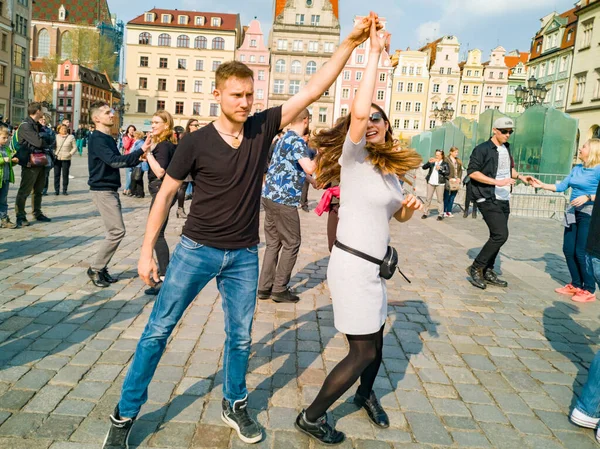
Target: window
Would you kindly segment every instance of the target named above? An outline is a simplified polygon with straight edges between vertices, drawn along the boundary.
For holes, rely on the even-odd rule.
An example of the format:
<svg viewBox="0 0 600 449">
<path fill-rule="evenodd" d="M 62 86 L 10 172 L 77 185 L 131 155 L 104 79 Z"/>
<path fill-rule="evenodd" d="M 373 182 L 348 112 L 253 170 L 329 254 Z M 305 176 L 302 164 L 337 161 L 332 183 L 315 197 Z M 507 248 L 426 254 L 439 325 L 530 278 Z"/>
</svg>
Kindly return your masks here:
<svg viewBox="0 0 600 449">
<path fill-rule="evenodd" d="M 379 77 L 379 81 L 381 82 L 385 82 L 386 78 L 386 74 L 384 73 L 380 73 Z"/>
<path fill-rule="evenodd" d="M 490 109 L 490 105 L 485 105 L 484 110 L 486 110 L 486 111 Z"/>
<path fill-rule="evenodd" d="M 436 126 L 436 120 L 430 120 L 429 124 L 429 128 L 432 129 L 434 129 Z"/>
<path fill-rule="evenodd" d="M 453 94 L 454 92 L 454 85 L 448 85 L 447 92 L 449 94 Z"/>
<path fill-rule="evenodd" d="M 450 68 L 448 68 L 447 73 L 449 75 L 453 74 L 452 73 L 452 69 Z"/>
<path fill-rule="evenodd" d="M 332 42 L 328 42 L 324 43 L 324 52 L 328 53 L 332 53 L 334 52 L 335 44 Z"/>
<path fill-rule="evenodd" d="M 184 102 L 182 101 L 176 101 L 175 104 L 175 114 L 179 114 L 180 115 L 184 113 Z"/>
<path fill-rule="evenodd" d="M 189 48 L 189 37 L 185 35 L 179 35 L 177 38 L 177 47 L 182 48 Z"/>
<path fill-rule="evenodd" d="M 293 43 L 293 48 L 292 46 L 293 51 L 297 51 L 299 52 L 303 51 L 303 41 L 301 40 L 294 40 Z"/>
<path fill-rule="evenodd" d="M 257 89 L 256 96 L 256 98 L 260 100 L 264 99 L 264 89 Z"/>
<path fill-rule="evenodd" d="M 439 93 L 440 91 L 440 84 L 434 84 L 433 87 L 433 93 Z"/>
<path fill-rule="evenodd" d="M 401 112 L 402 108 L 402 102 L 400 101 L 396 101 L 395 104 L 395 111 L 397 112 Z"/>
<path fill-rule="evenodd" d="M 216 83 L 213 79 L 211 82 L 211 87 L 210 91 L 211 93 L 215 91 L 216 85 Z"/>
<path fill-rule="evenodd" d="M 179 60 L 178 58 L 177 68 L 180 69 L 185 70 L 187 67 L 187 60 L 185 59 L 180 58 Z"/>
<path fill-rule="evenodd" d="M 259 63 L 265 63 L 265 57 L 266 56 L 263 55 L 259 56 Z"/>
<path fill-rule="evenodd" d="M 409 129 L 410 125 L 410 120 L 406 119 L 407 120 L 404 120 L 403 128 L 405 129 Z"/>
<path fill-rule="evenodd" d="M 432 101 L 431 109 L 434 110 L 438 108 L 438 102 L 436 101 Z"/>
<path fill-rule="evenodd" d="M 0 85 L 4 86 L 5 84 L 6 86 L 6 71 L 7 67 L 3 65 L 0 65 Z"/>
<path fill-rule="evenodd" d="M 411 112 L 412 110 L 412 102 L 405 102 L 405 112 Z"/>
<path fill-rule="evenodd" d="M 510 87 L 509 85 L 508 94 L 510 95 L 514 95 L 515 93 L 516 87 L 511 85 Z"/>
<path fill-rule="evenodd" d="M 565 72 L 563 71 L 567 70 L 568 56 L 564 56 L 561 58 L 560 65 L 560 72 Z"/>
<path fill-rule="evenodd" d="M 225 48 L 225 41 L 224 39 L 220 37 L 217 37 L 212 40 L 212 49 L 217 50 L 224 50 Z"/>
<path fill-rule="evenodd" d="M 342 117 L 347 116 L 348 112 L 347 106 L 346 108 L 345 106 L 341 108 L 340 112 L 340 116 Z"/>
<path fill-rule="evenodd" d="M 421 102 L 417 102 L 415 103 L 415 107 L 414 111 L 417 112 L 421 112 L 422 106 Z"/>
<path fill-rule="evenodd" d="M 273 93 L 276 94 L 283 94 L 284 92 L 285 84 L 284 80 L 274 80 L 274 88 Z"/>
<path fill-rule="evenodd" d="M 139 80 L 139 89 L 147 89 L 148 81 L 149 80 L 145 77 L 140 77 Z"/>
<path fill-rule="evenodd" d="M 490 86 L 488 86 L 486 92 L 486 96 L 492 96 L 493 90 L 494 89 Z"/>
<path fill-rule="evenodd" d="M 542 77 L 546 76 L 546 63 L 542 63 L 540 67 L 540 77 Z"/>
<path fill-rule="evenodd" d="M 414 75 L 414 67 L 412 66 L 410 67 L 409 68 L 409 75 Z"/>
<path fill-rule="evenodd" d="M 596 99 L 600 99 L 600 72 L 597 68 L 596 71 L 596 78 L 594 88 L 593 97 L 591 98 Z"/>
<path fill-rule="evenodd" d="M 199 49 L 206 49 L 207 47 L 207 38 L 203 36 L 197 36 L 194 41 L 194 48 Z"/>
<path fill-rule="evenodd" d="M 210 106 L 210 116 L 218 116 L 219 108 L 217 103 L 211 103 Z"/>
<path fill-rule="evenodd" d="M 167 33 L 163 33 L 158 36 L 158 46 L 170 46 L 171 44 L 171 39 L 170 35 L 166 34 Z"/>
<path fill-rule="evenodd" d="M 203 16 L 196 16 L 195 19 L 195 25 L 198 26 L 204 26 L 205 22 L 205 17 Z"/>
<path fill-rule="evenodd" d="M 64 100 L 63 98 L 59 98 L 59 106 L 64 106 Z"/>
<path fill-rule="evenodd" d="M 197 93 L 202 93 L 203 89 L 203 84 L 202 80 L 195 80 L 194 83 L 194 92 Z"/>
<path fill-rule="evenodd" d="M 418 120 L 414 120 L 413 127 L 414 130 L 418 130 L 420 127 L 420 121 Z"/>
<path fill-rule="evenodd" d="M 216 72 L 220 65 L 221 65 L 222 61 L 217 61 L 219 60 L 212 62 L 212 71 L 215 72 Z"/>
<path fill-rule="evenodd" d="M 401 71 L 402 74 L 405 75 L 407 74 L 407 68 L 406 66 L 402 66 Z"/>
<path fill-rule="evenodd" d="M 473 95 L 479 95 L 479 86 L 473 86 Z"/>
<path fill-rule="evenodd" d="M 46 29 L 42 29 L 38 35 L 38 57 L 44 58 L 50 56 L 50 37 L 48 32 Z M 2 38 L 4 39 L 5 34 Z"/>
<path fill-rule="evenodd" d="M 501 97 L 503 94 L 503 88 L 501 87 L 497 87 L 496 90 L 496 97 Z"/>
<path fill-rule="evenodd" d="M 291 80 L 289 83 L 289 93 L 290 95 L 294 95 L 298 93 L 300 89 L 300 81 L 298 80 Z"/>
<path fill-rule="evenodd" d="M 156 110 L 164 110 L 165 108 L 165 101 L 163 100 L 157 100 L 156 105 Z"/>
<path fill-rule="evenodd" d="M 504 79 L 504 72 L 499 72 L 499 79 Z"/>
<path fill-rule="evenodd" d="M 315 73 L 317 68 L 316 62 L 312 61 L 309 61 L 306 66 L 306 73 L 307 75 L 311 75 Z"/>
<path fill-rule="evenodd" d="M 309 41 L 308 50 L 310 52 L 318 52 L 319 50 L 319 45 L 318 41 Z"/>
<path fill-rule="evenodd" d="M 259 70 L 258 73 L 258 80 L 265 80 L 265 71 L 263 70 Z"/>
<path fill-rule="evenodd" d="M 378 90 L 377 93 L 377 100 L 382 101 L 380 100 L 384 100 L 385 95 L 385 91 L 383 90 Z"/>
<path fill-rule="evenodd" d="M 251 39 L 250 43 L 250 47 L 255 48 L 257 47 L 257 40 L 255 39 Z"/>
<path fill-rule="evenodd" d="M 472 105 L 471 108 L 471 114 L 476 114 L 477 112 L 477 105 Z"/>
<path fill-rule="evenodd" d="M 318 119 L 319 123 L 326 123 L 327 121 L 327 108 L 321 107 L 319 109 L 319 114 Z"/>
<path fill-rule="evenodd" d="M 163 79 L 159 78 L 158 81 L 158 85 L 157 90 L 160 91 L 166 91 L 167 82 L 166 79 Z"/>
<path fill-rule="evenodd" d="M 71 98 L 67 98 L 67 105 L 68 107 L 72 106 L 72 100 Z"/>
<path fill-rule="evenodd" d="M 287 40 L 283 39 L 278 39 L 277 44 L 277 49 L 280 50 L 287 50 Z"/>
<path fill-rule="evenodd" d="M 15 44 L 14 47 L 14 57 L 13 61 L 15 66 L 21 68 L 25 68 L 26 60 L 25 52 L 25 48 L 19 45 Z"/>
<path fill-rule="evenodd" d="M 13 80 L 13 96 L 16 98 L 20 99 L 24 99 L 25 95 L 25 77 L 20 75 L 15 74 Z"/>
<path fill-rule="evenodd" d="M 404 84 L 403 82 L 398 82 L 397 85 L 397 92 L 403 92 Z"/>
<path fill-rule="evenodd" d="M 411 92 L 412 93 L 413 91 L 414 83 L 410 82 L 408 83 L 407 84 L 407 92 Z"/>
<path fill-rule="evenodd" d="M 276 61 L 275 68 L 275 72 L 278 73 L 285 73 L 286 71 L 286 64 L 285 60 L 281 59 L 280 59 Z"/>
<path fill-rule="evenodd" d="M 582 26 L 582 32 L 583 30 L 580 49 L 585 49 L 590 47 L 591 45 L 593 29 L 593 20 L 589 20 L 589 21 L 583 23 Z"/>
<path fill-rule="evenodd" d="M 400 119 L 394 119 L 394 123 L 393 126 L 395 129 L 399 129 L 400 127 Z"/>
<path fill-rule="evenodd" d="M 466 114 L 467 106 L 466 104 L 462 104 L 461 107 L 461 114 Z"/>
<path fill-rule="evenodd" d="M 176 87 L 176 91 L 179 92 L 185 92 L 185 80 L 177 80 Z"/>
<path fill-rule="evenodd" d="M 475 77 L 479 77 L 480 76 L 480 72 L 481 71 L 477 70 L 475 72 Z"/>
<path fill-rule="evenodd" d="M 320 15 L 311 15 L 311 26 L 319 26 L 320 22 Z"/>
<path fill-rule="evenodd" d="M 442 66 L 439 70 L 440 75 L 441 74 L 444 74 L 445 71 L 443 67 Z"/>
<path fill-rule="evenodd" d="M 418 83 L 417 86 L 417 93 L 422 93 L 423 91 L 423 83 Z"/>
<path fill-rule="evenodd" d="M 211 20 L 211 26 L 214 27 L 220 27 L 221 25 L 221 19 L 218 17 L 213 17 Z"/>
<path fill-rule="evenodd" d="M 67 87 L 67 92 L 72 92 L 73 90 L 73 86 L 72 84 L 68 84 Z"/>
<path fill-rule="evenodd" d="M 419 77 L 422 73 L 422 69 L 421 67 L 417 67 L 416 70 L 417 77 L 418 75 Z"/>
<path fill-rule="evenodd" d="M 145 16 L 145 21 L 148 22 L 153 22 L 154 20 L 154 14 L 152 13 L 146 13 Z"/>
<path fill-rule="evenodd" d="M 204 69 L 204 60 L 196 60 L 196 65 L 195 70 L 198 71 L 203 71 Z"/>
<path fill-rule="evenodd" d="M 148 67 L 149 65 L 149 58 L 146 56 L 141 56 L 140 59 L 140 67 Z"/>
<path fill-rule="evenodd" d="M 15 25 L 15 31 L 19 34 L 24 36 L 27 37 L 28 29 L 28 20 L 24 17 L 23 17 L 18 14 L 16 14 Z"/>
<path fill-rule="evenodd" d="M 201 115 L 201 102 L 193 102 L 192 114 L 195 115 Z"/>
<path fill-rule="evenodd" d="M 584 97 L 587 74 L 588 73 L 576 75 L 575 80 L 575 90 L 573 99 L 573 103 L 582 102 Z"/>
<path fill-rule="evenodd" d="M 163 14 L 161 18 L 161 22 L 164 23 L 170 23 L 171 19 L 171 18 L 170 14 Z"/>
<path fill-rule="evenodd" d="M 490 80 L 491 79 L 494 79 L 494 72 L 490 71 L 488 76 Z"/>
<path fill-rule="evenodd" d="M 343 80 L 350 80 L 351 78 L 351 72 L 348 70 L 347 70 L 343 72 Z"/>
<path fill-rule="evenodd" d="M 4 33 L 2 33 L 0 47 L 2 51 L 7 51 L 8 43 L 8 35 Z"/>
<path fill-rule="evenodd" d="M 295 23 L 297 25 L 304 25 L 304 14 L 296 14 L 296 18 Z"/>
<path fill-rule="evenodd" d="M 362 75 L 363 73 L 361 71 L 357 71 L 355 77 L 356 80 L 359 81 L 362 79 Z"/>
<path fill-rule="evenodd" d="M 341 98 L 344 99 L 349 99 L 350 91 L 350 89 L 348 88 L 343 88 L 342 91 Z"/>
<path fill-rule="evenodd" d="M 137 112 L 140 113 L 146 113 L 146 100 L 144 99 L 138 99 Z"/>
<path fill-rule="evenodd" d="M 471 77 L 472 75 L 472 70 L 467 70 L 466 72 L 466 76 Z"/>
<path fill-rule="evenodd" d="M 556 96 L 555 98 L 557 102 L 562 102 L 564 98 L 564 85 L 558 85 L 556 91 Z"/>
<path fill-rule="evenodd" d="M 60 43 L 61 51 L 61 59 L 68 59 L 71 55 L 73 43 L 72 37 L 70 32 L 67 31 L 62 34 Z"/>
<path fill-rule="evenodd" d="M 364 55 L 360 54 L 356 55 L 356 63 L 359 64 L 363 64 L 364 62 Z"/>
<path fill-rule="evenodd" d="M 291 67 L 291 73 L 294 74 L 301 74 L 302 72 L 302 66 L 300 61 L 296 60 L 292 62 Z"/>
<path fill-rule="evenodd" d="M 468 85 L 464 85 L 463 88 L 463 94 L 468 94 L 469 92 L 469 87 Z"/>
</svg>

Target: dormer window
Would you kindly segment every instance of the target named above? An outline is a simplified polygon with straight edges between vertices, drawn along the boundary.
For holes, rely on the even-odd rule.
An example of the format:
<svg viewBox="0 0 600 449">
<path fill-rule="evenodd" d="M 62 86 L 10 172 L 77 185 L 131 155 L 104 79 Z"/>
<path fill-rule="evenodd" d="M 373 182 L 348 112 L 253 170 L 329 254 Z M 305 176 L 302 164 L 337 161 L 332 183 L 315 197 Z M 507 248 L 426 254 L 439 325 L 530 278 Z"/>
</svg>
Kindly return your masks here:
<svg viewBox="0 0 600 449">
<path fill-rule="evenodd" d="M 64 72 L 64 76 L 70 76 L 70 66 L 66 65 L 68 66 L 65 66 Z"/>
<path fill-rule="evenodd" d="M 181 25 L 186 25 L 188 22 L 188 17 L 184 15 L 180 15 L 179 17 L 178 15 L 178 23 Z"/>
<path fill-rule="evenodd" d="M 221 18 L 217 17 L 213 17 L 211 21 L 211 26 L 214 27 L 220 27 L 221 25 Z"/>
<path fill-rule="evenodd" d="M 154 14 L 152 13 L 146 13 L 145 16 L 145 22 L 153 22 L 154 20 Z"/>
<path fill-rule="evenodd" d="M 161 18 L 161 22 L 164 23 L 170 23 L 171 21 L 171 15 L 169 14 L 163 14 Z"/>
<path fill-rule="evenodd" d="M 60 21 L 65 21 L 66 19 L 66 9 L 64 5 L 61 5 L 58 12 L 59 12 L 58 16 Z"/>
<path fill-rule="evenodd" d="M 196 16 L 195 19 L 195 25 L 200 26 L 204 26 L 205 22 L 205 17 L 203 16 Z"/>
</svg>

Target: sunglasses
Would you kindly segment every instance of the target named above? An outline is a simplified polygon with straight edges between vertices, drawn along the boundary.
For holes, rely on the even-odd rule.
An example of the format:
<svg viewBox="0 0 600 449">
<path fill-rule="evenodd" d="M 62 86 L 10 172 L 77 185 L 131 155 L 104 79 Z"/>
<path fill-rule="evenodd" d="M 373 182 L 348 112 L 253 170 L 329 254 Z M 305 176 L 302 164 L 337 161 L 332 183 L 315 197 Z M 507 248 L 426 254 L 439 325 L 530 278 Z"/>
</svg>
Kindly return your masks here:
<svg viewBox="0 0 600 449">
<path fill-rule="evenodd" d="M 195 127 L 198 128 L 199 126 L 199 124 L 192 124 L 188 125 L 191 127 Z"/>
<path fill-rule="evenodd" d="M 510 129 L 498 129 L 498 131 L 504 135 L 509 134 L 507 135 L 512 135 L 514 132 L 514 130 Z"/>
<path fill-rule="evenodd" d="M 379 112 L 374 112 L 376 113 L 371 114 L 369 118 L 370 121 L 374 123 L 378 123 L 379 121 L 383 119 L 383 115 Z"/>
</svg>

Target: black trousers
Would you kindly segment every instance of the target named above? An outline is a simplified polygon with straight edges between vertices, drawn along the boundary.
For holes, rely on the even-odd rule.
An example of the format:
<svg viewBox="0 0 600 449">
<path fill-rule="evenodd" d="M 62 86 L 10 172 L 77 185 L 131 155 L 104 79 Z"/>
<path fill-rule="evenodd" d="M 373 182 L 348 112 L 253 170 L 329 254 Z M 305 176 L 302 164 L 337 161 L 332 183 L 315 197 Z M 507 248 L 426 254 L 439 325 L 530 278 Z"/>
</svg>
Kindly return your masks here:
<svg viewBox="0 0 600 449">
<path fill-rule="evenodd" d="M 71 163 L 71 160 L 60 160 L 56 159 L 54 167 L 54 186 L 55 192 L 60 192 L 60 182 L 61 174 L 62 172 L 63 180 L 62 184 L 63 186 L 63 192 L 67 192 L 69 180 L 69 175 Z"/>
<path fill-rule="evenodd" d="M 508 222 L 510 211 L 509 201 L 504 201 L 494 199 L 476 203 L 483 216 L 483 218 L 488 227 L 490 235 L 488 240 L 473 263 L 473 267 L 485 269 L 489 268 L 493 269 L 496 259 L 501 248 L 508 239 L 509 235 Z"/>
<path fill-rule="evenodd" d="M 301 195 L 301 206 L 304 207 L 308 207 L 308 193 L 310 185 L 310 183 L 306 178 L 305 180 L 302 188 Z"/>
<path fill-rule="evenodd" d="M 468 215 L 470 203 L 471 204 L 472 202 L 473 208 L 473 214 L 476 214 L 477 210 L 477 204 L 474 200 L 472 193 L 472 186 L 470 182 L 468 182 L 467 184 L 466 182 L 465 197 L 465 204 L 464 213 Z"/>
</svg>

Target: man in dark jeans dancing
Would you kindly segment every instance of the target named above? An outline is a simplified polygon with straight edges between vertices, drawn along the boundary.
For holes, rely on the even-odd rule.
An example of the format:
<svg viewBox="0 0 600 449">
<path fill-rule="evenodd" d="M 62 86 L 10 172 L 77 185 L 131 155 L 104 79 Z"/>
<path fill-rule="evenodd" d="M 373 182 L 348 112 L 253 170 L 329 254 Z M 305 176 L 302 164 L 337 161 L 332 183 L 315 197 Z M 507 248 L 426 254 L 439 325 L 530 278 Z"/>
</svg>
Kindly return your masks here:
<svg viewBox="0 0 600 449">
<path fill-rule="evenodd" d="M 507 142 L 513 132 L 514 124 L 513 120 L 504 116 L 494 121 L 491 139 L 477 146 L 472 152 L 468 168 L 468 174 L 471 180 L 472 195 L 489 229 L 490 237 L 471 266 L 467 268 L 471 284 L 481 289 L 485 289 L 488 284 L 505 287 L 509 284 L 505 280 L 499 279 L 493 268 L 500 249 L 508 239 L 508 220 L 510 212 L 509 200 L 511 187 L 518 179 L 529 184 L 533 177 L 520 175 L 514 168 L 514 162 L 510 152 L 510 147 Z"/>
</svg>

